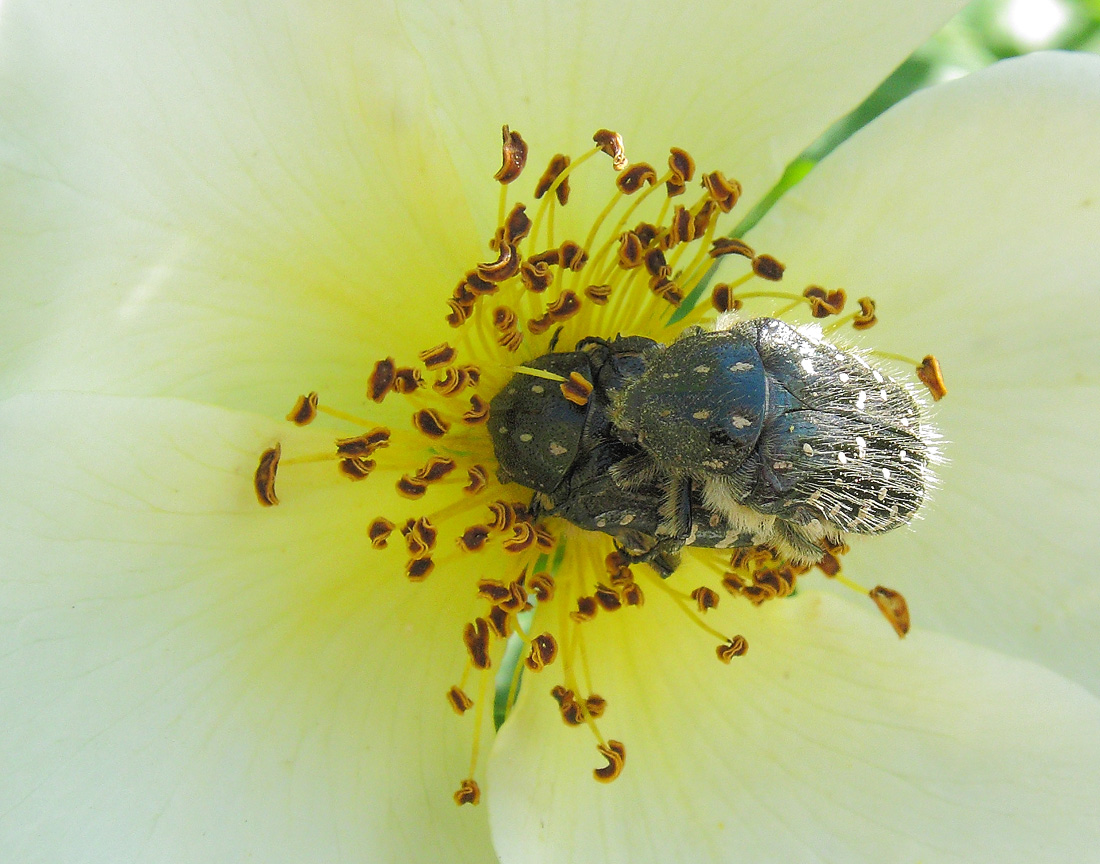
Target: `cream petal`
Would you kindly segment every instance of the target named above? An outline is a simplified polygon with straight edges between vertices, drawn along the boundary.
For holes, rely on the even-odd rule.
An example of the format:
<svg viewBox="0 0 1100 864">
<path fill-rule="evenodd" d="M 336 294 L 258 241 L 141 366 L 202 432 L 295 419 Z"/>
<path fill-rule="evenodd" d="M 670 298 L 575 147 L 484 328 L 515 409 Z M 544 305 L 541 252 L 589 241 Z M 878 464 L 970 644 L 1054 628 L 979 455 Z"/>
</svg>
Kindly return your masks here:
<svg viewBox="0 0 1100 864">
<path fill-rule="evenodd" d="M 479 244 L 455 174 L 432 123 L 427 80 L 393 13 L 377 3 L 352 3 L 322 11 L 313 3 L 293 2 L 261 10 L 219 0 L 189 0 L 169 6 L 71 5 L 14 0 L 4 3 L 0 40 L 5 72 L 0 83 L 0 255 L 3 283 L 0 353 L 6 392 L 36 388 L 96 390 L 130 395 L 172 395 L 278 412 L 295 389 L 315 389 L 345 401 L 358 394 L 375 355 L 407 348 L 409 325 L 427 338 L 447 332 L 445 298 Z M 433 285 L 430 306 L 417 301 L 417 289 Z"/>
<path fill-rule="evenodd" d="M 494 213 L 495 191 L 479 180 L 494 167 L 485 146 L 502 121 L 521 131 L 531 145 L 533 170 L 541 171 L 555 151 L 577 154 L 590 146 L 592 133 L 607 126 L 623 135 L 630 158 L 664 168 L 670 145 L 686 148 L 706 171 L 719 169 L 741 180 L 749 200 L 760 199 L 780 176 L 787 163 L 828 126 L 856 104 L 964 4 L 945 1 L 887 5 L 873 0 L 826 4 L 796 0 L 748 4 L 707 0 L 671 5 L 654 0 L 628 5 L 571 0 L 515 9 L 500 3 L 468 2 L 446 14 L 429 4 L 411 4 L 400 12 L 437 98 L 437 109 L 456 163 L 482 167 L 463 173 L 468 199 L 479 203 L 477 213 Z"/>
<path fill-rule="evenodd" d="M 2 665 L 0 839 L 6 861 L 124 861 L 419 862 L 492 860 L 483 809 L 455 807 L 450 795 L 469 766 L 473 715 L 456 719 L 443 696 L 462 671 L 461 624 L 474 610 L 467 574 L 441 567 L 425 584 L 413 585 L 365 540 L 365 523 L 388 496 L 332 476 L 332 463 L 282 468 L 279 507 L 263 510 L 253 498 L 250 475 L 258 453 L 273 440 L 274 425 L 252 417 L 175 401 L 47 394 L 9 399 L 0 408 L 0 571 Z M 308 431 L 295 436 L 281 432 L 285 457 L 328 438 Z"/>
<path fill-rule="evenodd" d="M 950 392 L 934 413 L 948 444 L 941 488 L 913 530 L 861 542 L 849 558 L 851 575 L 865 582 L 883 581 L 906 594 L 916 621 L 1049 665 L 1100 692 L 1095 650 L 1100 643 L 1100 495 L 1100 454 L 1095 431 L 1100 424 L 1100 318 L 1096 307 L 1100 246 L 1100 58 L 1052 53 L 998 64 L 987 71 L 912 97 L 849 141 L 779 204 L 749 239 L 789 262 L 788 278 L 795 287 L 812 282 L 847 288 L 850 296 L 873 295 L 879 302 L 880 323 L 860 343 L 920 357 L 934 351 L 943 365 Z"/>
<path fill-rule="evenodd" d="M 490 761 L 487 791 L 494 842 L 504 863 L 582 859 L 637 864 L 710 861 L 743 864 L 854 862 L 1054 862 L 1086 860 L 1100 841 L 1100 703 L 1075 684 L 1039 668 L 930 632 L 917 632 L 900 642 L 876 614 L 813 591 L 757 608 L 727 598 L 706 620 L 717 628 L 731 623 L 748 638 L 749 652 L 727 667 L 716 661 L 708 638 L 678 613 L 660 592 L 650 591 L 645 607 L 599 617 L 583 627 L 594 687 L 609 703 L 599 729 L 627 747 L 623 774 L 607 786 L 594 782 L 590 771 L 601 763 L 588 730 L 563 725 L 541 679 L 527 678 L 515 713 L 502 729 Z"/>
</svg>

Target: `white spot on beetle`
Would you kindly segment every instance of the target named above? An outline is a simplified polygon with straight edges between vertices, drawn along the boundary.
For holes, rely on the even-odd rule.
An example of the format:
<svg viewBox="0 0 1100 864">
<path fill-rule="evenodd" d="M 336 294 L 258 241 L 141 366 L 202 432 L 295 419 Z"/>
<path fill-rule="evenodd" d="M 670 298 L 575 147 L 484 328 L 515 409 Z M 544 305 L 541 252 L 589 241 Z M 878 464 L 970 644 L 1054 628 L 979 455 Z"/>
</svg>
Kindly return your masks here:
<svg viewBox="0 0 1100 864">
<path fill-rule="evenodd" d="M 891 473 L 889 469 L 883 466 L 882 470 L 883 480 L 890 481 Z"/>
<path fill-rule="evenodd" d="M 619 524 L 624 526 L 629 524 L 635 519 L 635 514 L 625 514 L 619 519 Z"/>
<path fill-rule="evenodd" d="M 807 374 L 811 375 L 815 374 L 813 363 L 811 359 L 807 357 L 802 360 L 800 366 L 805 370 Z"/>
<path fill-rule="evenodd" d="M 567 448 L 556 442 L 550 442 L 549 447 L 549 452 L 554 456 L 562 456 L 569 452 Z"/>
<path fill-rule="evenodd" d="M 748 362 L 741 361 L 730 365 L 727 369 L 731 372 L 736 372 L 749 371 L 754 368 L 752 364 Z"/>
<path fill-rule="evenodd" d="M 867 398 L 867 393 L 864 391 L 860 391 L 855 402 L 855 408 L 860 411 L 864 410 L 866 404 Z"/>
<path fill-rule="evenodd" d="M 838 376 L 841 383 L 848 383 L 850 380 L 850 376 L 844 372 L 840 372 Z"/>
<path fill-rule="evenodd" d="M 528 443 L 533 440 L 533 435 L 529 433 L 523 433 L 519 435 L 519 440 L 524 443 Z"/>
<path fill-rule="evenodd" d="M 805 454 L 812 457 L 814 455 L 814 451 L 812 447 L 809 443 L 805 443 L 802 445 L 802 449 Z"/>
<path fill-rule="evenodd" d="M 708 373 L 710 371 L 710 367 L 705 365 L 699 365 L 693 369 L 694 372 L 702 374 Z"/>
<path fill-rule="evenodd" d="M 700 410 L 692 414 L 693 419 L 702 420 L 708 419 L 711 415 L 711 412 L 708 410 Z"/>
<path fill-rule="evenodd" d="M 878 383 L 884 383 L 884 378 L 881 373 L 877 370 L 873 370 L 873 376 L 874 380 Z"/>
<path fill-rule="evenodd" d="M 848 459 L 846 455 L 842 452 L 837 452 L 837 458 L 838 462 L 842 465 L 846 465 L 848 463 Z"/>
<path fill-rule="evenodd" d="M 737 415 L 731 415 L 730 421 L 735 428 L 740 429 L 746 428 L 747 426 L 751 425 L 751 421 L 743 416 Z"/>
<path fill-rule="evenodd" d="M 531 388 L 531 392 L 538 394 L 541 394 L 545 392 L 545 388 L 541 385 L 533 385 Z"/>
</svg>

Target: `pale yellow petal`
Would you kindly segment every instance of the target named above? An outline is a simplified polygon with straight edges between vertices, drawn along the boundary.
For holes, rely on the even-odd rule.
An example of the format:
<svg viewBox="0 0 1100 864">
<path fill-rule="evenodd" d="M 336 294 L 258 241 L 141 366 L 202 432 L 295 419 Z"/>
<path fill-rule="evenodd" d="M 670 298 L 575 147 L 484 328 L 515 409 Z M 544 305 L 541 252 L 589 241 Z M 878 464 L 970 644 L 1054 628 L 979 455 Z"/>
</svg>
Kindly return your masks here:
<svg viewBox="0 0 1100 864">
<path fill-rule="evenodd" d="M 788 864 L 914 862 L 997 864 L 1088 860 L 1100 839 L 1100 703 L 1078 686 L 1040 668 L 935 634 L 917 631 L 901 642 L 875 613 L 813 591 L 755 608 L 727 597 L 705 620 L 714 627 L 730 627 L 748 637 L 749 652 L 726 666 L 716 660 L 710 638 L 676 612 L 660 591 L 648 591 L 646 607 L 602 615 L 582 627 L 595 691 L 608 700 L 599 730 L 627 748 L 622 776 L 606 786 L 595 782 L 590 771 L 603 763 L 587 729 L 564 726 L 541 678 L 527 676 L 516 713 L 501 730 L 489 769 L 488 797 L 494 842 L 504 863 L 585 860 L 617 864 L 691 864 L 702 861 L 736 864 Z"/>
<path fill-rule="evenodd" d="M 749 239 L 788 262 L 787 277 L 795 289 L 812 281 L 878 299 L 880 323 L 859 343 L 916 356 L 935 352 L 944 367 L 949 393 L 934 412 L 947 442 L 941 488 L 913 530 L 861 542 L 846 562 L 853 576 L 867 583 L 884 582 L 906 594 L 916 621 L 1049 665 L 1096 689 L 1100 686 L 1095 653 L 1100 641 L 1100 495 L 1100 376 L 1100 290 L 1100 58 L 1053 53 L 1028 57 L 920 94 L 885 115 L 838 150 L 772 212 Z"/>
<path fill-rule="evenodd" d="M 295 389 L 316 389 L 345 401 L 360 393 L 372 360 L 406 346 L 409 322 L 430 320 L 444 332 L 445 299 L 469 256 L 482 248 L 431 116 L 429 83 L 390 8 L 376 3 L 251 5 L 197 0 L 167 5 L 67 4 L 5 1 L 0 27 L 0 135 L 4 141 L 0 169 L 0 269 L 3 285 L 0 355 L 6 392 L 36 388 L 95 390 L 126 394 L 168 394 L 277 412 Z M 431 285 L 430 304 L 417 293 Z"/>
<path fill-rule="evenodd" d="M 473 717 L 456 718 L 443 697 L 466 663 L 459 636 L 474 601 L 466 574 L 443 568 L 423 584 L 412 584 L 365 540 L 366 524 L 391 495 L 334 477 L 332 464 L 283 467 L 278 486 L 283 503 L 268 510 L 256 504 L 250 478 L 258 454 L 278 433 L 288 453 L 325 439 L 320 433 L 291 436 L 266 421 L 171 400 L 42 395 L 8 400 L 0 409 L 0 590 L 2 667 L 0 841 L 5 860 L 55 862 L 175 861 L 382 862 L 492 861 L 482 809 L 455 807 L 450 795 L 469 768 Z"/>
</svg>

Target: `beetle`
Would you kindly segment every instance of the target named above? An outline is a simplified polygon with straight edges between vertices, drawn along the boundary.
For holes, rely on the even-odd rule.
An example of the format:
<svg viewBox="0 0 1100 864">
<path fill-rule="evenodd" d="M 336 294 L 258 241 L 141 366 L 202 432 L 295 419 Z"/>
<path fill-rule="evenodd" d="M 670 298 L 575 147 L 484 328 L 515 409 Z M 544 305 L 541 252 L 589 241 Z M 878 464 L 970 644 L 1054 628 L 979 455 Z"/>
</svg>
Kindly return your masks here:
<svg viewBox="0 0 1100 864">
<path fill-rule="evenodd" d="M 602 531 L 616 537 L 631 561 L 649 561 L 665 576 L 675 569 L 681 547 L 773 546 L 795 564 L 814 563 L 849 534 L 878 534 L 910 522 L 922 504 L 931 481 L 928 464 L 935 459 L 935 435 L 910 387 L 890 379 L 861 356 L 772 318 L 741 319 L 722 315 L 715 330 L 688 328 L 669 346 L 637 336 L 581 339 L 574 351 L 544 354 L 527 366 L 563 378 L 577 372 L 594 386 L 584 406 L 569 401 L 558 384 L 521 371 L 490 403 L 490 430 L 503 481 L 514 480 L 535 490 L 535 511 L 556 514 L 584 529 Z"/>
<path fill-rule="evenodd" d="M 636 473 L 629 484 L 620 484 L 612 474 L 613 467 L 645 456 L 638 444 L 624 441 L 610 421 L 611 395 L 642 374 L 646 357 L 660 344 L 644 337 L 619 337 L 610 342 L 591 337 L 581 340 L 573 352 L 548 353 L 528 363 L 525 368 L 550 373 L 555 381 L 528 372 L 518 372 L 490 402 L 489 426 L 502 482 L 515 481 L 534 490 L 533 513 L 556 515 L 585 530 L 599 531 L 613 536 L 631 561 L 647 561 L 665 577 L 675 570 L 679 563 L 677 543 L 662 542 L 658 536 L 663 519 L 660 512 L 666 487 L 657 471 L 649 478 Z M 684 539 L 687 544 L 717 549 L 753 545 L 753 537 L 747 531 L 735 530 L 721 514 L 707 510 L 699 493 L 691 503 L 691 536 Z M 556 379 L 565 378 L 577 372 L 594 386 L 584 406 L 567 399 Z"/>
</svg>

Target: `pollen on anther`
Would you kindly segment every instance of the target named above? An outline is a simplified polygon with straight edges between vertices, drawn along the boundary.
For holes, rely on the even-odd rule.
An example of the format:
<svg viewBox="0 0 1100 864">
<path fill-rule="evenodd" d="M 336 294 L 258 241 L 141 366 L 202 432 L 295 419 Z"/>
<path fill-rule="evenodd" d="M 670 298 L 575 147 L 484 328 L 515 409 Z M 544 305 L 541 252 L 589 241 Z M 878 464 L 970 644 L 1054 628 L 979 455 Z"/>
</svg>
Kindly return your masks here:
<svg viewBox="0 0 1100 864">
<path fill-rule="evenodd" d="M 278 466 L 281 456 L 281 445 L 277 444 L 275 446 L 266 450 L 261 454 L 258 465 L 254 475 L 254 488 L 260 504 L 264 506 L 276 506 L 279 502 L 275 489 L 275 482 Z"/>
<path fill-rule="evenodd" d="M 377 517 L 372 521 L 368 527 L 368 536 L 371 541 L 372 547 L 376 549 L 383 549 L 387 547 L 388 543 L 388 537 L 396 527 L 393 522 L 383 517 Z"/>
<path fill-rule="evenodd" d="M 938 360 L 932 355 L 925 356 L 917 370 L 917 376 L 930 392 L 934 401 L 939 401 L 947 394 L 947 390 Z"/>
<path fill-rule="evenodd" d="M 646 184 L 653 186 L 657 181 L 657 174 L 653 167 L 646 163 L 640 162 L 632 165 L 620 173 L 616 180 L 617 188 L 625 194 L 632 195 Z"/>
<path fill-rule="evenodd" d="M 570 158 L 563 154 L 556 154 L 551 160 L 536 185 L 534 196 L 537 199 L 541 199 L 551 187 L 562 173 L 570 164 Z M 562 206 L 567 205 L 569 194 L 568 176 L 557 185 L 555 192 L 557 199 Z"/>
<path fill-rule="evenodd" d="M 755 253 L 751 246 L 737 238 L 720 238 L 712 241 L 712 246 L 708 253 L 710 257 L 715 258 L 731 254 L 736 254 L 751 259 L 755 257 Z"/>
<path fill-rule="evenodd" d="M 781 281 L 786 266 L 768 254 L 761 254 L 752 259 L 752 267 L 754 274 L 768 281 Z"/>
<path fill-rule="evenodd" d="M 311 392 L 306 395 L 299 396 L 293 408 L 286 416 L 287 420 L 299 426 L 304 426 L 309 424 L 315 419 L 317 412 L 317 407 L 319 398 L 317 392 Z"/>
<path fill-rule="evenodd" d="M 621 742 L 609 739 L 606 745 L 598 745 L 597 749 L 607 759 L 608 765 L 595 769 L 593 773 L 595 778 L 601 782 L 611 782 L 621 774 L 625 763 L 625 747 Z"/>
<path fill-rule="evenodd" d="M 491 664 L 488 652 L 490 633 L 488 622 L 482 618 L 478 618 L 473 622 L 465 625 L 463 633 L 463 640 L 468 652 L 472 664 L 475 668 L 483 670 L 489 668 Z"/>
<path fill-rule="evenodd" d="M 569 613 L 570 617 L 577 622 L 581 622 L 588 621 L 595 617 L 598 607 L 596 599 L 591 596 L 583 596 L 577 599 L 577 608 Z"/>
<path fill-rule="evenodd" d="M 733 658 L 743 656 L 747 651 L 748 647 L 747 642 L 743 636 L 737 635 L 717 647 L 716 652 L 718 659 L 727 664 L 731 662 Z"/>
<path fill-rule="evenodd" d="M 712 589 L 708 587 L 702 586 L 695 589 L 691 592 L 691 596 L 696 602 L 698 610 L 705 613 L 709 610 L 718 606 L 719 600 L 719 595 Z"/>
<path fill-rule="evenodd" d="M 560 388 L 564 398 L 572 403 L 582 407 L 586 405 L 593 390 L 593 384 L 586 380 L 579 372 L 572 372 L 567 380 L 561 383 Z"/>
<path fill-rule="evenodd" d="M 553 662 L 557 655 L 558 649 L 557 642 L 550 633 L 544 633 L 534 638 L 532 642 L 530 652 L 524 661 L 526 667 L 533 672 L 538 672 Z"/>
<path fill-rule="evenodd" d="M 594 143 L 604 152 L 612 157 L 614 171 L 622 171 L 627 165 L 627 160 L 623 140 L 620 134 L 607 129 L 600 129 L 593 136 Z"/>
<path fill-rule="evenodd" d="M 860 307 L 860 312 L 853 319 L 853 327 L 857 330 L 862 330 L 870 328 L 877 322 L 876 307 L 875 301 L 868 297 L 858 298 L 857 302 Z"/>
<path fill-rule="evenodd" d="M 438 413 L 432 409 L 422 409 L 413 414 L 413 425 L 421 434 L 433 439 L 441 438 L 449 431 L 450 425 L 440 417 Z"/>
<path fill-rule="evenodd" d="M 453 797 L 456 804 L 460 806 L 466 804 L 477 805 L 480 800 L 480 791 L 477 783 L 472 779 L 464 779 L 460 785 L 459 789 L 455 792 Z"/>
<path fill-rule="evenodd" d="M 434 563 L 430 557 L 411 558 L 406 564 L 405 571 L 410 581 L 419 582 L 427 578 L 434 568 Z"/>
<path fill-rule="evenodd" d="M 376 463 L 372 460 L 357 456 L 344 458 L 339 461 L 339 469 L 342 474 L 349 479 L 355 481 L 366 479 L 375 467 Z"/>
<path fill-rule="evenodd" d="M 910 617 L 907 604 L 903 596 L 898 592 L 880 585 L 870 590 L 869 595 L 900 638 L 904 637 L 910 629 Z"/>
<path fill-rule="evenodd" d="M 468 483 L 463 487 L 463 491 L 469 494 L 479 494 L 488 484 L 489 480 L 487 471 L 481 464 L 471 466 L 467 469 Z"/>
<path fill-rule="evenodd" d="M 493 177 L 502 184 L 509 184 L 519 177 L 525 165 L 528 151 L 528 146 L 519 133 L 511 131 L 505 124 L 502 128 L 502 166 Z"/>
<path fill-rule="evenodd" d="M 447 693 L 447 700 L 453 709 L 457 714 L 462 715 L 474 705 L 473 700 L 461 689 L 457 686 L 452 686 Z"/>
<path fill-rule="evenodd" d="M 467 528 L 457 540 L 458 545 L 466 551 L 478 551 L 484 547 L 489 536 L 489 527 L 481 525 L 475 525 Z"/>
</svg>

